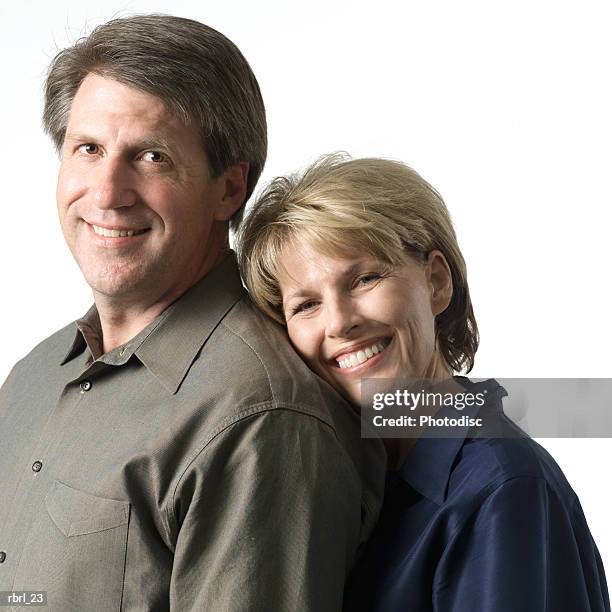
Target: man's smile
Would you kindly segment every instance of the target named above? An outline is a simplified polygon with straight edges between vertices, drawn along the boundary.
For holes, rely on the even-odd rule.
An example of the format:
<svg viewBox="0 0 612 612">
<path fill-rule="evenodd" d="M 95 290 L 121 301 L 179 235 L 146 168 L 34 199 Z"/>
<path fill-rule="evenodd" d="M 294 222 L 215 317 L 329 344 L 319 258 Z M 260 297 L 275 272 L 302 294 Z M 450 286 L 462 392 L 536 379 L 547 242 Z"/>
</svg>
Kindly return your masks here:
<svg viewBox="0 0 612 612">
<path fill-rule="evenodd" d="M 123 228 L 110 228 L 99 226 L 94 224 L 90 224 L 96 234 L 101 236 L 114 238 L 121 237 L 129 237 L 145 233 L 151 228 L 138 229 L 134 228 L 129 229 Z"/>
<path fill-rule="evenodd" d="M 111 226 L 102 226 L 84 221 L 87 233 L 92 242 L 98 247 L 114 249 L 136 246 L 146 240 L 146 236 L 151 231 L 150 227 L 143 228 L 143 227 L 123 225 Z"/>
</svg>

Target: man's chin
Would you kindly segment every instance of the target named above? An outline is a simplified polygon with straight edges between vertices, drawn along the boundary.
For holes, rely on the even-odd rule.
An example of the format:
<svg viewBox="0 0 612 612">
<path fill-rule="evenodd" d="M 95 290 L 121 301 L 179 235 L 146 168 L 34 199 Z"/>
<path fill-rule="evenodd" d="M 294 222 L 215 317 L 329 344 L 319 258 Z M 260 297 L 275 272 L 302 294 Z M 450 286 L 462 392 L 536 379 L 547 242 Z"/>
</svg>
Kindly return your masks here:
<svg viewBox="0 0 612 612">
<path fill-rule="evenodd" d="M 135 277 L 134 275 L 124 274 L 106 275 L 102 276 L 96 275 L 88 275 L 84 273 L 85 280 L 96 296 L 102 296 L 106 298 L 113 298 L 117 299 L 126 298 L 141 293 L 143 289 L 144 281 L 143 277 Z"/>
</svg>

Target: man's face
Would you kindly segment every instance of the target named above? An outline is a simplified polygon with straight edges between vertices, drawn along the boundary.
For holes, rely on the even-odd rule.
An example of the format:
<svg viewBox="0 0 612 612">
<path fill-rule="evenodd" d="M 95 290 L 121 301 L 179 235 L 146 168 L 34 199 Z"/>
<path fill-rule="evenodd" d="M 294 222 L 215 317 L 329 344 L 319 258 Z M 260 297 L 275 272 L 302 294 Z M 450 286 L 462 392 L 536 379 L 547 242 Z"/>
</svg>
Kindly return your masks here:
<svg viewBox="0 0 612 612">
<path fill-rule="evenodd" d="M 82 83 L 73 101 L 63 149 L 57 192 L 58 211 L 64 236 L 86 280 L 96 294 L 131 303 L 147 300 L 151 302 L 176 297 L 196 282 L 215 264 L 224 243 L 226 228 L 221 211 L 224 205 L 226 182 L 223 177 L 210 181 L 208 162 L 196 128 L 187 126 L 171 114 L 160 99 L 96 74 L 89 74 Z"/>
</svg>

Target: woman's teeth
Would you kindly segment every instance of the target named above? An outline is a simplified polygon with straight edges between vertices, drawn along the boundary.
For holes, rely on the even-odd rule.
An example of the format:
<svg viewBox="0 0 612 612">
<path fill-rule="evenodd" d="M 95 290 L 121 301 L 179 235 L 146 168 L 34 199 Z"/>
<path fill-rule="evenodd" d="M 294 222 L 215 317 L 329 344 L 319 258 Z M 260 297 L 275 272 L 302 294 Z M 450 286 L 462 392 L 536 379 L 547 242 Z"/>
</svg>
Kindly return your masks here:
<svg viewBox="0 0 612 612">
<path fill-rule="evenodd" d="M 389 341 L 385 340 L 376 343 L 369 347 L 344 356 L 341 360 L 337 360 L 339 367 L 343 369 L 360 365 L 384 350 L 388 346 Z"/>
</svg>

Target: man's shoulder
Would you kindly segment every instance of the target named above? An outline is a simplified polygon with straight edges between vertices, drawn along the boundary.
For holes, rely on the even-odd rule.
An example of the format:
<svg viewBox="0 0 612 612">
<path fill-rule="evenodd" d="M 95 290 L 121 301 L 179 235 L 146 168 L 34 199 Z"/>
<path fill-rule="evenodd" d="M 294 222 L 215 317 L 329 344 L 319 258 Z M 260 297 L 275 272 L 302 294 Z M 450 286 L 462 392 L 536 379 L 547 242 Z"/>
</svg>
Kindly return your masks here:
<svg viewBox="0 0 612 612">
<path fill-rule="evenodd" d="M 330 406 L 342 410 L 350 410 L 328 384 L 316 376 L 296 354 L 287 337 L 285 329 L 262 313 L 253 305 L 249 298 L 245 295 L 224 318 L 217 333 L 216 343 L 225 353 L 224 357 L 237 377 L 245 384 L 248 380 L 249 394 L 258 393 L 262 401 L 267 400 L 277 405 L 289 405 L 297 409 L 304 408 L 309 410 L 324 408 L 325 414 Z"/>
<path fill-rule="evenodd" d="M 360 418 L 357 412 L 327 383 L 314 374 L 292 348 L 284 328 L 259 311 L 246 295 L 235 304 L 216 330 L 212 350 L 226 363 L 231 363 L 230 370 L 225 372 L 226 385 L 224 393 L 236 396 L 238 405 L 260 405 L 263 412 L 279 409 L 304 414 L 316 419 L 331 429 L 335 438 L 351 461 L 362 482 L 362 500 L 368 533 L 378 513 L 384 480 L 385 450 L 380 440 L 363 440 L 360 436 Z"/>
<path fill-rule="evenodd" d="M 34 366 L 38 368 L 59 366 L 68 353 L 75 339 L 77 329 L 73 321 L 64 327 L 56 331 L 33 347 L 26 355 L 18 360 L 13 369 L 15 371 L 25 369 L 29 370 Z"/>
<path fill-rule="evenodd" d="M 244 344 L 250 346 L 253 353 L 257 354 L 259 358 L 267 363 L 290 360 L 301 363 L 291 346 L 284 328 L 264 314 L 253 304 L 249 297 L 245 295 L 228 314 L 223 320 L 222 325 L 233 334 L 240 338 Z"/>
</svg>

